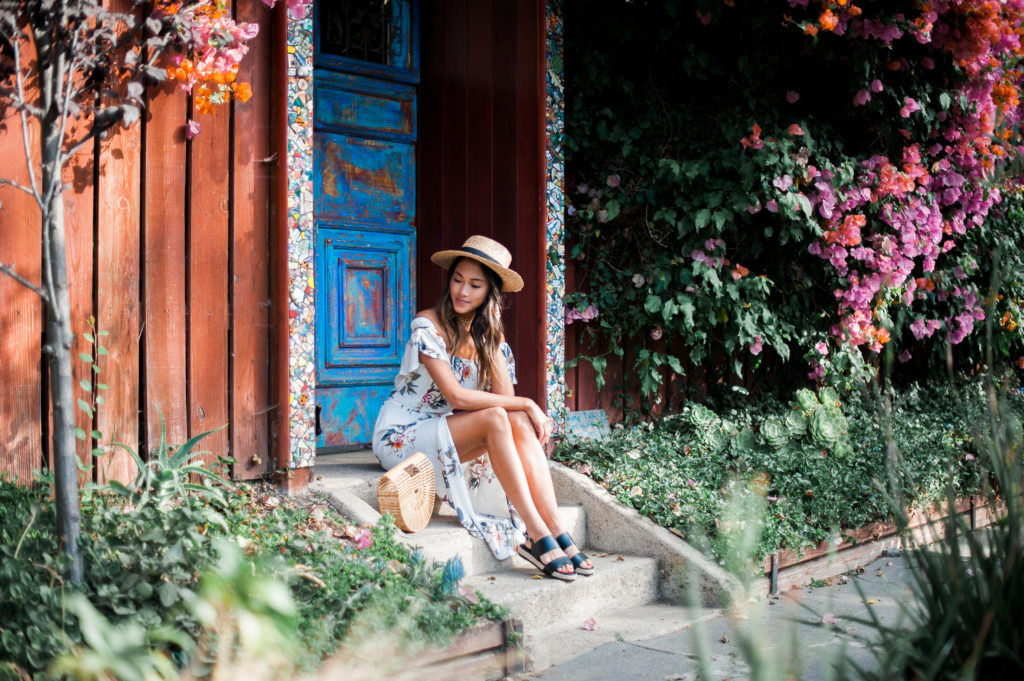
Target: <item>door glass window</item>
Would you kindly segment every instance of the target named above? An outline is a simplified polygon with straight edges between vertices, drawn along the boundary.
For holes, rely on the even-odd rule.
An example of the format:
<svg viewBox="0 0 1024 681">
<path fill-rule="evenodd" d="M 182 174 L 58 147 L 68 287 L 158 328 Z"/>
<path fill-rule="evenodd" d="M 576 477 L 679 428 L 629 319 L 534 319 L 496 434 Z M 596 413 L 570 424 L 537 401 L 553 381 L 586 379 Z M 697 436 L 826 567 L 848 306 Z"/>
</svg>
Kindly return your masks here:
<svg viewBox="0 0 1024 681">
<path fill-rule="evenodd" d="M 321 21 L 320 48 L 321 52 L 351 59 L 392 66 L 393 47 L 396 37 L 401 35 L 402 12 L 393 12 L 395 1 L 379 0 L 345 0 L 341 2 L 321 2 Z"/>
</svg>

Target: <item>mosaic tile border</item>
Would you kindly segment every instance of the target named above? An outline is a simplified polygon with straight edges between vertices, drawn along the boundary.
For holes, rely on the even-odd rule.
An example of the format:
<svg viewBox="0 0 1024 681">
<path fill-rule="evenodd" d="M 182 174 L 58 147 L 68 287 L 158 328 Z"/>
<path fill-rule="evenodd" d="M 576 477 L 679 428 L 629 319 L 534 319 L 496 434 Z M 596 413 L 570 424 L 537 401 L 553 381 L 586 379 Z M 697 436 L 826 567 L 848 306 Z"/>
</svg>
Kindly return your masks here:
<svg viewBox="0 0 1024 681">
<path fill-rule="evenodd" d="M 300 468 L 313 466 L 316 449 L 315 422 L 315 299 L 314 276 L 313 187 L 313 17 L 310 11 L 301 18 L 296 17 L 289 8 L 287 26 L 288 71 L 287 78 L 287 109 L 288 123 L 287 140 L 289 312 L 289 412 L 290 468 Z"/>
<path fill-rule="evenodd" d="M 546 311 L 547 318 L 546 371 L 546 391 L 548 412 L 556 421 L 556 432 L 561 432 L 564 426 L 566 389 L 564 369 L 565 353 L 565 333 L 564 310 L 565 287 L 564 238 L 564 165 L 562 139 L 564 130 L 563 49 L 564 39 L 562 5 L 561 0 L 547 0 L 546 5 L 546 182 L 546 250 L 547 254 Z"/>
</svg>

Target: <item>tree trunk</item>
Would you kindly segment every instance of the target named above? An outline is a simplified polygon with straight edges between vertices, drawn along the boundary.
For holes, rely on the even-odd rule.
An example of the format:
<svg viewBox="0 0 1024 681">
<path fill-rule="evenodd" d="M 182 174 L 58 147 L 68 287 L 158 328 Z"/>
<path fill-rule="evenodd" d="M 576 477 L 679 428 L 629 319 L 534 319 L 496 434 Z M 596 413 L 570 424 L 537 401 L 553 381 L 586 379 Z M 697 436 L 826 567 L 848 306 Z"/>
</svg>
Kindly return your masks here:
<svg viewBox="0 0 1024 681">
<path fill-rule="evenodd" d="M 66 258 L 63 201 L 62 193 L 57 191 L 51 201 L 49 219 L 44 227 L 50 232 L 49 259 L 53 277 L 52 299 L 47 306 L 45 341 L 49 351 L 49 359 L 53 416 L 53 446 L 56 502 L 60 541 L 71 560 L 69 579 L 74 583 L 83 580 L 83 566 L 78 544 L 81 528 L 75 430 L 75 407 L 71 352 L 73 337 L 70 322 L 70 305 Z"/>
<path fill-rule="evenodd" d="M 81 528 L 75 428 L 75 407 L 71 354 L 73 337 L 71 322 L 62 183 L 62 117 L 59 100 L 64 90 L 65 72 L 61 41 L 51 42 L 48 27 L 34 34 L 41 70 L 40 108 L 45 112 L 40 119 L 41 144 L 40 157 L 42 194 L 46 203 L 42 214 L 44 237 L 42 284 L 47 294 L 46 302 L 45 351 L 50 365 L 53 431 L 52 435 L 58 531 L 61 544 L 71 561 L 68 577 L 72 582 L 81 582 L 84 576 L 82 560 L 78 544 Z"/>
</svg>

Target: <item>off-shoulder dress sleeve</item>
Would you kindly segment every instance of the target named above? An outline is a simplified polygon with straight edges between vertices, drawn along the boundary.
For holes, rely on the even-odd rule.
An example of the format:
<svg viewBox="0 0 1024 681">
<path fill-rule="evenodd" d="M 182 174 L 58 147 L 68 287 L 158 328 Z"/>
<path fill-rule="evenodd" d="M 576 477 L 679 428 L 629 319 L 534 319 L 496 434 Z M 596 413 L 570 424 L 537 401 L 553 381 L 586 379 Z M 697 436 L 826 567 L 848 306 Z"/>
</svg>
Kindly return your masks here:
<svg viewBox="0 0 1024 681">
<path fill-rule="evenodd" d="M 499 347 L 499 349 L 503 356 L 507 367 L 511 383 L 513 384 L 517 384 L 516 370 L 515 360 L 511 349 L 507 342 L 502 342 Z"/>
<path fill-rule="evenodd" d="M 406 374 L 414 370 L 421 364 L 420 353 L 430 358 L 450 361 L 445 345 L 444 339 L 428 318 L 418 317 L 413 320 L 411 327 L 412 331 L 399 369 L 399 374 Z"/>
</svg>

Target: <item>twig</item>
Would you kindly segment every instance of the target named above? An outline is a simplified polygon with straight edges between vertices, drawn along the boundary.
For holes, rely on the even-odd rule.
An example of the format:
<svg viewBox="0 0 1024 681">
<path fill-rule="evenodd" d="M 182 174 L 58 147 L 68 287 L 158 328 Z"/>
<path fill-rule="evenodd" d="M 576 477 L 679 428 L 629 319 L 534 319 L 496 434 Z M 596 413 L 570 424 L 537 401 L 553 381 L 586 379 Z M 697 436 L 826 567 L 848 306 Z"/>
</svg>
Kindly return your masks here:
<svg viewBox="0 0 1024 681">
<path fill-rule="evenodd" d="M 24 192 L 30 195 L 34 196 L 33 190 L 29 187 L 16 182 L 11 180 L 0 178 L 0 185 L 7 185 Z"/>
<path fill-rule="evenodd" d="M 22 124 L 22 134 L 24 150 L 26 155 L 26 164 L 33 195 L 41 211 L 46 210 L 42 202 L 42 197 L 37 186 L 33 165 L 30 145 L 28 135 L 28 124 L 24 91 L 24 77 L 22 73 L 22 65 L 19 35 L 15 35 L 12 41 L 12 48 L 14 56 L 17 90 L 19 102 L 19 113 Z"/>
<path fill-rule="evenodd" d="M 33 506 L 29 521 L 20 537 L 14 553 L 14 558 L 17 558 L 19 554 L 24 540 L 35 521 L 37 513 L 37 509 Z"/>
<path fill-rule="evenodd" d="M 48 297 L 45 291 L 33 284 L 28 280 L 16 273 L 10 265 L 0 263 L 0 272 L 6 274 L 22 285 L 34 292 L 42 298 L 44 302 L 48 302 Z"/>
</svg>

